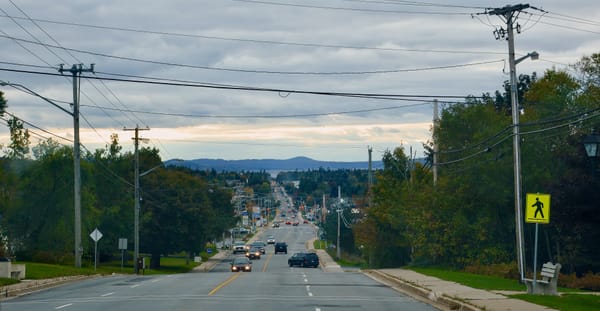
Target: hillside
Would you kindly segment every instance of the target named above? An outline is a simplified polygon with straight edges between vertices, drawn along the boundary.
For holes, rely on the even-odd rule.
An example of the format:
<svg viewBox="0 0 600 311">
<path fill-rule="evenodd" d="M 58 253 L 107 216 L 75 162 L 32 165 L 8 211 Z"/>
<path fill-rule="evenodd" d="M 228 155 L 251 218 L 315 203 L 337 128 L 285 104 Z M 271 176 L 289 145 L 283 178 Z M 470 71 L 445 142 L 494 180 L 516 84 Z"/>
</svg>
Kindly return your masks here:
<svg viewBox="0 0 600 311">
<path fill-rule="evenodd" d="M 320 161 L 305 157 L 294 157 L 294 158 L 282 160 L 276 159 L 259 159 L 237 160 L 209 159 L 200 159 L 180 161 L 176 162 L 172 160 L 166 161 L 170 165 L 184 166 L 191 169 L 202 170 L 213 169 L 217 171 L 270 171 L 277 170 L 282 171 L 305 170 L 312 170 L 321 168 L 334 170 L 339 169 L 368 169 L 368 162 L 347 162 L 325 161 Z M 382 168 L 382 161 L 373 161 L 372 165 L 373 169 L 378 169 Z"/>
</svg>

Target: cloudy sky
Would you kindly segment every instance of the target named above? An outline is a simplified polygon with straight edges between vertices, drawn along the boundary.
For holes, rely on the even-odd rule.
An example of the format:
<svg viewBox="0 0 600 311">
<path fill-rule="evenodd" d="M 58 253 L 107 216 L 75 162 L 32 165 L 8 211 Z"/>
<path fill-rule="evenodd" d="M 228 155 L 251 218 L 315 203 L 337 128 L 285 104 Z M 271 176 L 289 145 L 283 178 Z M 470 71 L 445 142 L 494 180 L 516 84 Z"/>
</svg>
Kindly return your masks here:
<svg viewBox="0 0 600 311">
<path fill-rule="evenodd" d="M 132 133 L 122 128 L 144 128 L 140 136 L 150 139 L 146 146 L 159 148 L 162 159 L 180 158 L 187 159 L 206 158 L 239 159 L 309 157 L 320 160 L 363 161 L 367 159 L 367 147 L 372 146 L 374 159 L 380 159 L 383 152 L 402 145 L 419 156 L 423 155 L 422 144 L 429 140 L 433 114 L 432 99 L 439 99 L 441 107 L 462 101 L 461 97 L 496 91 L 508 79 L 507 40 L 495 40 L 494 31 L 507 26 L 500 16 L 484 14 L 492 9 L 517 4 L 503 1 L 443 1 L 435 2 L 380 0 L 212 0 L 182 1 L 128 0 L 78 1 L 0 0 L 0 38 L 2 46 L 0 57 L 0 80 L 14 84 L 0 87 L 9 105 L 7 111 L 25 121 L 32 134 L 32 143 L 51 137 L 63 144 L 72 145 L 73 121 L 68 114 L 16 85 L 22 85 L 69 111 L 73 93 L 70 73 L 60 77 L 57 69 L 61 63 L 68 69 L 73 64 L 94 65 L 95 73 L 83 72 L 81 83 L 81 143 L 90 150 L 107 146 L 111 134 L 117 133 L 125 150 L 132 150 Z M 600 3 L 596 0 L 540 0 L 527 2 L 533 7 L 518 14 L 519 33 L 515 38 L 517 58 L 535 50 L 541 55 L 538 61 L 525 60 L 517 66 L 518 73 L 542 73 L 549 68 L 564 69 L 584 56 L 600 51 Z M 0 129 L 0 143 L 8 143 L 8 128 Z"/>
</svg>

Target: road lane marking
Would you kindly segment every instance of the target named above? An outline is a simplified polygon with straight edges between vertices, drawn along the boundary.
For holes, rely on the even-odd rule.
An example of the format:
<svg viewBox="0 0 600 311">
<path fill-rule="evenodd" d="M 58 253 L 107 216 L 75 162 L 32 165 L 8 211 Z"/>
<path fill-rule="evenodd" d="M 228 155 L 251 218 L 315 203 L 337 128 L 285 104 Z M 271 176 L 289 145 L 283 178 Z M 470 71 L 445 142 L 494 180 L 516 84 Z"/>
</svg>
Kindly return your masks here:
<svg viewBox="0 0 600 311">
<path fill-rule="evenodd" d="M 111 293 L 107 293 L 100 296 L 102 297 L 106 297 L 114 294 L 114 292 L 109 292 Z"/>
<path fill-rule="evenodd" d="M 155 283 L 159 281 L 161 281 L 161 279 L 155 279 L 151 281 L 151 283 Z"/>
<path fill-rule="evenodd" d="M 273 253 L 270 253 L 267 257 L 265 263 L 263 265 L 262 272 L 266 272 L 266 270 L 271 259 L 273 255 Z"/>
<path fill-rule="evenodd" d="M 310 292 L 308 292 L 308 296 L 311 297 L 314 295 Z"/>
<path fill-rule="evenodd" d="M 129 288 L 135 288 L 140 286 L 140 284 L 136 284 L 134 285 L 133 285 Z"/>
<path fill-rule="evenodd" d="M 73 305 L 74 304 L 70 303 L 68 304 L 67 304 L 55 307 L 56 310 L 62 309 Z"/>
<path fill-rule="evenodd" d="M 239 272 L 233 275 L 225 281 L 217 286 L 212 290 L 208 293 L 208 296 L 212 296 L 213 295 L 221 289 L 227 285 L 232 282 L 240 276 L 243 272 Z"/>
</svg>

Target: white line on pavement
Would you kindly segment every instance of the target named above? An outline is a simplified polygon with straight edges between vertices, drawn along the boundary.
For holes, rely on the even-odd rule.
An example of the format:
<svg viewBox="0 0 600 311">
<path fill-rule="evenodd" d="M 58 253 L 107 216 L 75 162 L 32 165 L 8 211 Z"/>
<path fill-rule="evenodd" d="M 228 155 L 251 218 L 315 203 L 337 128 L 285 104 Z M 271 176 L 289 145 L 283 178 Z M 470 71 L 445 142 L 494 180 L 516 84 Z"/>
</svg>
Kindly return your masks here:
<svg viewBox="0 0 600 311">
<path fill-rule="evenodd" d="M 62 309 L 68 307 L 72 305 L 72 303 L 68 303 L 70 304 L 67 304 L 55 307 L 56 310 Z"/>
<path fill-rule="evenodd" d="M 111 293 L 107 293 L 100 296 L 102 297 L 106 297 L 114 294 L 114 292 L 109 292 Z"/>
</svg>

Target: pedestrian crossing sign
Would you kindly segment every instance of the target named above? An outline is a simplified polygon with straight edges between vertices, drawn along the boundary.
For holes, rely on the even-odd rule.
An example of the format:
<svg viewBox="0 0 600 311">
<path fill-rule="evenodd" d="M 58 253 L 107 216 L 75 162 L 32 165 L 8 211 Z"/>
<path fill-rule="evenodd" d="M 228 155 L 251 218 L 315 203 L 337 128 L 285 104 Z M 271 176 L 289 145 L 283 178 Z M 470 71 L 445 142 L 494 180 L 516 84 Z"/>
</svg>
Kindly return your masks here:
<svg viewBox="0 0 600 311">
<path fill-rule="evenodd" d="M 548 224 L 550 217 L 550 194 L 543 194 L 535 193 L 537 194 L 528 193 L 526 196 L 526 206 L 525 221 L 528 223 L 537 223 Z"/>
</svg>

